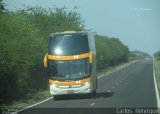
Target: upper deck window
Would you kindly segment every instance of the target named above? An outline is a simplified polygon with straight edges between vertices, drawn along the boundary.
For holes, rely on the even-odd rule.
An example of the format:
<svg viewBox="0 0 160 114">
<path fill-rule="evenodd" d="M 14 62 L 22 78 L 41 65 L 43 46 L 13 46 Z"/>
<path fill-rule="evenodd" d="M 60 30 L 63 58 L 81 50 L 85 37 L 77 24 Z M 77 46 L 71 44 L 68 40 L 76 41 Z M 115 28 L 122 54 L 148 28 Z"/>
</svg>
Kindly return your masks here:
<svg viewBox="0 0 160 114">
<path fill-rule="evenodd" d="M 75 34 L 60 34 L 52 36 L 49 39 L 49 54 L 56 55 L 64 56 L 71 55 L 76 55 L 85 53 L 89 52 L 89 50 L 88 39 L 87 34 L 83 33 L 77 33 Z"/>
</svg>

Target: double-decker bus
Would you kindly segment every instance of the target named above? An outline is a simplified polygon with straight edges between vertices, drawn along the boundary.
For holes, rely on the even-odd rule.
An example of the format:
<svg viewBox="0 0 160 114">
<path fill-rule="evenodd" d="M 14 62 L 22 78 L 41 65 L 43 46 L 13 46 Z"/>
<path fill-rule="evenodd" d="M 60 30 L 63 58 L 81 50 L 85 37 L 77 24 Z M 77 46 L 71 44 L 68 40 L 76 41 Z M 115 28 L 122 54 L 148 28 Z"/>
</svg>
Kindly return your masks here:
<svg viewBox="0 0 160 114">
<path fill-rule="evenodd" d="M 45 55 L 44 60 L 44 66 L 48 68 L 49 74 L 49 80 L 50 94 L 54 96 L 55 97 L 60 95 L 73 94 L 87 94 L 92 95 L 96 94 L 97 83 L 96 68 L 96 56 L 95 41 L 93 35 L 89 32 L 85 32 L 65 31 L 67 32 L 62 32 L 52 33 L 49 35 L 48 46 L 48 53 Z"/>
</svg>

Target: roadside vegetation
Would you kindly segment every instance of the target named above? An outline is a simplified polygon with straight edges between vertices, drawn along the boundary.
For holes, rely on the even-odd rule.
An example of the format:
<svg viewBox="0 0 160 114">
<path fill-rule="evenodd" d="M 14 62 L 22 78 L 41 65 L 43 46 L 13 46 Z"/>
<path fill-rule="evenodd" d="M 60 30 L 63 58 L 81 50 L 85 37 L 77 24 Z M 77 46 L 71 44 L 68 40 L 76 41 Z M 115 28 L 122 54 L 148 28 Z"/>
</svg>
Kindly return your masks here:
<svg viewBox="0 0 160 114">
<path fill-rule="evenodd" d="M 128 61 L 129 50 L 128 47 L 121 43 L 121 41 L 117 38 L 110 38 L 106 36 L 102 36 L 97 34 L 95 36 L 97 55 L 97 68 L 98 70 L 102 70 L 107 67 L 112 66 Z"/>
<path fill-rule="evenodd" d="M 155 53 L 154 56 L 154 66 L 156 79 L 159 93 L 160 96 L 160 51 L 159 51 Z"/>
<path fill-rule="evenodd" d="M 66 8 L 58 8 L 56 7 L 52 9 L 45 9 L 41 7 L 25 7 L 27 8 L 17 10 L 13 12 L 7 10 L 1 0 L 0 1 L 0 61 L 0 101 L 1 105 L 7 105 L 12 103 L 12 102 L 24 99 L 29 99 L 33 96 L 40 91 L 44 91 L 48 89 L 48 77 L 46 69 L 43 68 L 43 58 L 47 50 L 47 43 L 49 34 L 55 32 L 62 32 L 66 30 L 73 30 L 77 31 L 86 30 L 85 26 L 84 21 L 80 15 L 80 14 L 76 12 L 76 8 L 70 11 Z M 97 54 L 97 69 L 102 70 L 107 67 L 113 66 L 127 61 L 128 59 L 129 51 L 128 47 L 123 44 L 118 38 L 110 38 L 106 36 L 102 36 L 98 34 L 95 34 Z M 36 97 L 40 100 L 41 98 Z"/>
</svg>

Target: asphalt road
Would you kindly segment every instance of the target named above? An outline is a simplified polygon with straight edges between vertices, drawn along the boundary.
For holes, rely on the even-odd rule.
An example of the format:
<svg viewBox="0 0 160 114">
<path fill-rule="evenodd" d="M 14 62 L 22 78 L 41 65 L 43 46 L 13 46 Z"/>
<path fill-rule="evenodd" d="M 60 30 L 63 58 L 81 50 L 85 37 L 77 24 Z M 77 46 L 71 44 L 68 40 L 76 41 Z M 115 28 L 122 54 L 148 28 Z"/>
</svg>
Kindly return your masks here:
<svg viewBox="0 0 160 114">
<path fill-rule="evenodd" d="M 150 114 L 151 112 L 155 114 L 157 106 L 156 96 L 155 92 L 153 76 L 153 66 L 152 61 L 149 61 L 141 60 L 126 67 L 120 70 L 109 75 L 104 76 L 98 79 L 98 88 L 96 96 L 90 98 L 87 96 L 73 95 L 75 96 L 65 96 L 61 97 L 61 99 L 55 101 L 52 99 L 28 109 L 22 111 L 17 114 L 73 114 Z"/>
</svg>

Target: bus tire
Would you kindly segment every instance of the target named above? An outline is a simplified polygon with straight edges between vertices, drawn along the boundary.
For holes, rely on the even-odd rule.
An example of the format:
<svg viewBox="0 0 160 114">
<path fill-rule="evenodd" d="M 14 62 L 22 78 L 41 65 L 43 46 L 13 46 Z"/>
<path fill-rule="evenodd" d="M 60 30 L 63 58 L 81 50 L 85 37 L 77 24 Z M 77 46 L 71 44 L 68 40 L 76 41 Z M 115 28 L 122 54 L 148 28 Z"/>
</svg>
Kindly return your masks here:
<svg viewBox="0 0 160 114">
<path fill-rule="evenodd" d="M 96 95 L 96 91 L 95 89 L 92 93 L 93 97 L 94 96 Z"/>
<path fill-rule="evenodd" d="M 53 100 L 55 101 L 58 100 L 59 96 L 55 96 L 57 95 L 53 96 Z"/>
<path fill-rule="evenodd" d="M 89 98 L 93 98 L 96 94 L 96 90 L 92 91 L 89 95 Z"/>
</svg>

